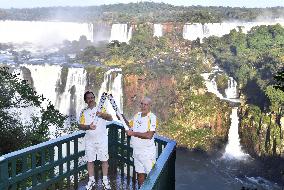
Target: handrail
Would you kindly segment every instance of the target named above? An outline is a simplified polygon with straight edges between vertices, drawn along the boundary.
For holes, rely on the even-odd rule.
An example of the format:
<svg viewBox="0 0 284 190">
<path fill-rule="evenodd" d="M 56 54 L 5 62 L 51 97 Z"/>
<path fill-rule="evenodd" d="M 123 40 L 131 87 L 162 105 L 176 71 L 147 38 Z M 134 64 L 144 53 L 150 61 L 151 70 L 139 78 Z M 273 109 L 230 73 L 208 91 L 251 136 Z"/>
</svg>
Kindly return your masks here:
<svg viewBox="0 0 284 190">
<path fill-rule="evenodd" d="M 157 161 L 156 163 L 150 172 L 145 181 L 141 187 L 140 190 L 157 189 L 166 189 L 157 187 L 155 186 L 159 186 L 162 185 L 158 183 L 159 179 L 163 173 L 163 171 L 167 165 L 167 163 L 171 160 L 169 159 L 174 159 L 175 162 L 175 155 L 176 143 L 176 142 L 172 140 L 160 136 L 156 136 L 156 140 L 167 142 L 167 144 L 160 156 L 159 156 Z M 168 177 L 167 178 L 171 181 L 167 181 L 173 183 L 173 186 L 175 183 L 175 175 L 174 173 L 170 173 Z M 168 189 L 175 189 L 173 188 L 175 187 L 168 184 L 164 184 L 167 190 Z M 176 163 L 174 162 L 171 164 L 175 164 Z M 175 170 L 171 171 L 170 172 L 175 172 L 173 171 Z"/>
<path fill-rule="evenodd" d="M 49 187 L 53 189 L 61 189 L 62 187 L 69 186 L 74 182 L 74 188 L 77 188 L 79 179 L 79 173 L 86 170 L 86 166 L 79 163 L 80 160 L 85 153 L 84 150 L 79 151 L 78 141 L 85 135 L 85 131 L 78 131 L 76 132 L 29 147 L 13 152 L 6 154 L 0 157 L 0 189 L 3 190 L 23 188 L 41 189 L 45 189 Z M 140 190 L 159 189 L 175 189 L 175 172 L 174 168 L 175 162 L 175 154 L 176 142 L 161 136 L 155 135 L 155 141 L 158 152 L 158 160 L 146 179 Z M 131 155 L 132 147 L 130 147 L 130 138 L 126 136 L 123 126 L 117 122 L 108 122 L 107 126 L 109 129 L 109 144 L 110 164 L 115 170 L 119 169 L 121 177 L 122 176 L 126 175 L 128 179 L 132 175 L 134 185 L 135 183 L 135 179 L 134 164 Z M 124 173 L 124 166 L 126 166 L 126 173 Z M 71 182 L 71 176 L 75 176 Z M 55 154 L 58 154 L 55 161 Z"/>
</svg>

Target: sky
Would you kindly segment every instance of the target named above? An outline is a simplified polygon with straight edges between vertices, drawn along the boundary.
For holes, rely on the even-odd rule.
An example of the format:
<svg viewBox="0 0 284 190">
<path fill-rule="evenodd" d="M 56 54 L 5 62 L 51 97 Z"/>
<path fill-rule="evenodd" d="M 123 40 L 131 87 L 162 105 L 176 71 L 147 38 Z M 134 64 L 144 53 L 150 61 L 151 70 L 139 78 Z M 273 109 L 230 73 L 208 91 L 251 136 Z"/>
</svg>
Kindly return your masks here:
<svg viewBox="0 0 284 190">
<path fill-rule="evenodd" d="M 124 3 L 135 2 L 139 2 L 143 0 L 0 0 L 0 8 L 26 8 L 39 7 L 62 6 L 87 6 L 107 4 Z M 152 0 L 152 2 L 162 2 L 174 5 L 180 5 L 189 6 L 193 5 L 212 6 L 220 6 L 241 7 L 246 7 L 250 8 L 257 7 L 267 7 L 284 6 L 284 0 Z"/>
</svg>

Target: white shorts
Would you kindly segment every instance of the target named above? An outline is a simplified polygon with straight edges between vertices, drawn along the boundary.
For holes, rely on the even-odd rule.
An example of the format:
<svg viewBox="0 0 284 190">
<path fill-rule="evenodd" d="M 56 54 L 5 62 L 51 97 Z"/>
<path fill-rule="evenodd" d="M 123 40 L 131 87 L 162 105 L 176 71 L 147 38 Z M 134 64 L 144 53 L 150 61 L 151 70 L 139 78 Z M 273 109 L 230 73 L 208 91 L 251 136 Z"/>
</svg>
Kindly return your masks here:
<svg viewBox="0 0 284 190">
<path fill-rule="evenodd" d="M 91 143 L 89 142 L 85 144 L 85 154 L 88 162 L 91 162 L 96 160 L 103 161 L 108 161 L 109 157 L 108 152 L 108 143 Z"/>
<path fill-rule="evenodd" d="M 145 155 L 133 155 L 134 161 L 135 171 L 138 173 L 142 173 L 149 174 L 149 173 L 153 167 L 156 161 L 156 159 L 152 156 L 145 157 Z"/>
</svg>

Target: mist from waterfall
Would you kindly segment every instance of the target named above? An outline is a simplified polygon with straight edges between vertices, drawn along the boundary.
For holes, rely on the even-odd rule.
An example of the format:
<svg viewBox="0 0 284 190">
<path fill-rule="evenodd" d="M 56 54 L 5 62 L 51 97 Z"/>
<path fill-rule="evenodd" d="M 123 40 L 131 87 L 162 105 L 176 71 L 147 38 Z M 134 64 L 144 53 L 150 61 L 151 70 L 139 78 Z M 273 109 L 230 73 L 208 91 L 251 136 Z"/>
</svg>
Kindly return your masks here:
<svg viewBox="0 0 284 190">
<path fill-rule="evenodd" d="M 87 23 L 62 22 L 37 21 L 0 21 L 0 43 L 19 43 L 17 44 L 25 43 L 32 43 L 35 45 L 45 46 L 49 46 L 62 43 L 65 40 L 73 41 L 74 40 L 79 40 L 80 36 L 84 35 L 89 40 L 93 41 L 93 26 Z"/>
</svg>

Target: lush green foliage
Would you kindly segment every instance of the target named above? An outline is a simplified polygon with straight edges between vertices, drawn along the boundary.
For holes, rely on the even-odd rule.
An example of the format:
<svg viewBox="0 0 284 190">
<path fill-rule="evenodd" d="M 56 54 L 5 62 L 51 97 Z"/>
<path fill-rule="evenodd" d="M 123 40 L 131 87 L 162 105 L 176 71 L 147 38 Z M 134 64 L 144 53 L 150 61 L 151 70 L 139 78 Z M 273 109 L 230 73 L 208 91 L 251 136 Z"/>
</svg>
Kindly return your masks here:
<svg viewBox="0 0 284 190">
<path fill-rule="evenodd" d="M 35 91 L 24 81 L 19 80 L 16 75 L 10 73 L 8 69 L 1 67 L 0 70 L 0 78 L 1 82 L 0 86 L 1 90 L 0 95 L 0 142 L 1 140 L 0 149 L 0 154 L 4 154 L 13 151 L 48 140 L 50 134 L 48 126 L 52 125 L 58 127 L 62 127 L 65 117 L 56 110 L 53 105 L 49 103 L 46 108 L 42 108 L 41 103 L 46 100 L 41 96 L 37 95 Z M 18 114 L 26 108 L 30 109 L 36 109 L 40 111 L 40 115 L 33 115 L 30 122 L 21 121 Z"/>
<path fill-rule="evenodd" d="M 284 51 L 283 47 L 284 43 L 284 28 L 278 24 L 271 26 L 265 26 L 253 27 L 246 36 L 240 29 L 239 31 L 233 30 L 227 35 L 220 38 L 210 37 L 204 40 L 203 48 L 211 53 L 215 58 L 217 63 L 235 78 L 239 81 L 242 91 L 245 95 L 249 103 L 254 104 L 264 109 L 268 108 L 271 102 L 269 104 L 269 96 L 266 96 L 265 92 L 268 85 L 274 85 L 273 76 L 277 74 L 277 71 L 283 69 L 284 55 Z M 253 91 L 250 89 L 256 89 Z"/>
</svg>

